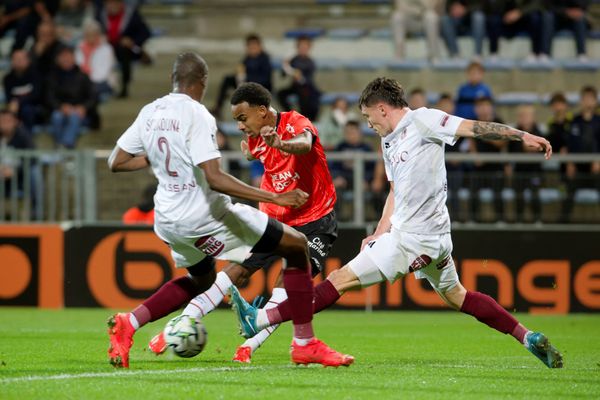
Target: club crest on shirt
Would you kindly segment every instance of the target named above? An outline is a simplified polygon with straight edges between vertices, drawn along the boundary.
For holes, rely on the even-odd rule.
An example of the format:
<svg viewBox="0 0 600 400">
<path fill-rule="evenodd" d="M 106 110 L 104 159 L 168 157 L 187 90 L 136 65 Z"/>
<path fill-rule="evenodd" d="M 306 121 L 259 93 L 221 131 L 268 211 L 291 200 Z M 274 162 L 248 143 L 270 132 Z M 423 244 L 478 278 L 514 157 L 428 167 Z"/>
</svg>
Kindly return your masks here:
<svg viewBox="0 0 600 400">
<path fill-rule="evenodd" d="M 288 123 L 285 128 L 289 133 L 294 134 L 295 132 L 295 130 L 293 126 L 292 125 Z"/>
</svg>

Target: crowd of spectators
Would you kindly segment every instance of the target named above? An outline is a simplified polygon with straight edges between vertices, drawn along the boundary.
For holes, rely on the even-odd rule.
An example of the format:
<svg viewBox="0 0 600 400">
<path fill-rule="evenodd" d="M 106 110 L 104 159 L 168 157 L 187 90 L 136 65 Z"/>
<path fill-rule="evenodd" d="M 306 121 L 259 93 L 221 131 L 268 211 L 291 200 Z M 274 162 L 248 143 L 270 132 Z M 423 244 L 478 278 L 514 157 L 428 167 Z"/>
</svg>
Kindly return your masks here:
<svg viewBox="0 0 600 400">
<path fill-rule="evenodd" d="M 428 58 L 433 61 L 439 58 L 439 42 L 441 36 L 445 42 L 449 56 L 455 58 L 460 56 L 457 38 L 460 34 L 473 36 L 474 48 L 473 53 L 478 57 L 482 57 L 484 37 L 489 40 L 489 53 L 492 58 L 497 57 L 499 50 L 499 41 L 501 37 L 511 38 L 521 33 L 528 35 L 531 41 L 531 59 L 546 60 L 552 56 L 552 44 L 557 31 L 570 30 L 575 41 L 576 54 L 583 61 L 586 57 L 586 38 L 588 27 L 586 12 L 590 4 L 589 0 L 408 0 L 396 0 L 396 7 L 391 19 L 397 56 L 401 58 L 405 57 L 405 47 L 406 37 L 409 32 L 425 32 Z"/>
</svg>

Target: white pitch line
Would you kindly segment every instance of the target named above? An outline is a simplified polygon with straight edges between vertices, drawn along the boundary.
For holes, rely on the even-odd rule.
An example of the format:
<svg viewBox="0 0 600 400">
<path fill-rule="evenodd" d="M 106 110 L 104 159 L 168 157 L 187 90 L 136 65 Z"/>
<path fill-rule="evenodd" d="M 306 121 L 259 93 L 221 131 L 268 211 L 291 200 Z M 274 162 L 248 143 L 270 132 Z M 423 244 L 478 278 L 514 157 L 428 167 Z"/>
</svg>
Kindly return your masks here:
<svg viewBox="0 0 600 400">
<path fill-rule="evenodd" d="M 240 371 L 259 370 L 268 369 L 264 367 L 241 367 L 237 368 L 233 367 L 196 367 L 194 368 L 184 368 L 164 370 L 121 370 L 110 372 L 85 373 L 73 374 L 43 375 L 26 376 L 10 378 L 0 379 L 0 384 L 19 382 L 44 381 L 96 378 L 120 378 L 141 375 L 165 375 L 194 372 L 217 372 Z M 282 368 L 281 367 L 273 367 L 275 368 Z"/>
</svg>

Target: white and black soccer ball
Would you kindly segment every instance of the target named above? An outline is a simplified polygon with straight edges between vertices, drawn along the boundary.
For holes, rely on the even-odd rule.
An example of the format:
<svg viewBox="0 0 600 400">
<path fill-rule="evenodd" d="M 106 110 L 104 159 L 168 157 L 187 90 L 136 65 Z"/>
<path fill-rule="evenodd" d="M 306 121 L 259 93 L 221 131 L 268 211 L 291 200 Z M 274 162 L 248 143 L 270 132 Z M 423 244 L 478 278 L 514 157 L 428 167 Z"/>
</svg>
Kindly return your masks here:
<svg viewBox="0 0 600 400">
<path fill-rule="evenodd" d="M 170 320 L 166 325 L 164 331 L 164 335 L 167 346 L 179 357 L 188 358 L 198 355 L 205 347 L 207 339 L 207 332 L 202 322 L 198 319 L 189 316 L 181 315 Z"/>
</svg>

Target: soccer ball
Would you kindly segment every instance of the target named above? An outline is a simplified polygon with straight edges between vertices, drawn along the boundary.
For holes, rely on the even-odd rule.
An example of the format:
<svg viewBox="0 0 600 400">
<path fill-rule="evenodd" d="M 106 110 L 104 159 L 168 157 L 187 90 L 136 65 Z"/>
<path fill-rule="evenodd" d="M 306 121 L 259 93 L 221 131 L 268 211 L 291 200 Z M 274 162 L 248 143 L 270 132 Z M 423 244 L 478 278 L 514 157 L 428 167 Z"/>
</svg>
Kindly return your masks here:
<svg viewBox="0 0 600 400">
<path fill-rule="evenodd" d="M 164 330 L 164 335 L 167 346 L 179 357 L 188 358 L 193 357 L 202 352 L 206 344 L 207 338 L 207 332 L 202 322 L 198 319 L 189 316 L 181 315 L 170 320 L 167 324 Z"/>
</svg>

